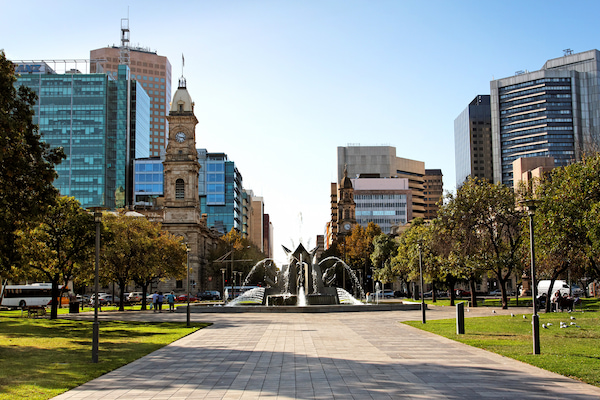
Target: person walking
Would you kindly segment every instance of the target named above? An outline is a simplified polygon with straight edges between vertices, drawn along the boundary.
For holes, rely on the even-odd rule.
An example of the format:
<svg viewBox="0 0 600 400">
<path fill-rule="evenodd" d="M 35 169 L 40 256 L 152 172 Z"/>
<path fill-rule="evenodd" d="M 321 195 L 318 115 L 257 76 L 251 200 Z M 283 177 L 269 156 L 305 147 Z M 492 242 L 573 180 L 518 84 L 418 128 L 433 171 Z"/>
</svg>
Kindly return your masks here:
<svg viewBox="0 0 600 400">
<path fill-rule="evenodd" d="M 175 310 L 174 308 L 175 298 L 173 290 L 170 294 L 167 295 L 167 301 L 169 305 L 169 312 L 174 312 Z"/>
<path fill-rule="evenodd" d="M 164 299 L 163 293 L 162 292 L 158 292 L 158 299 L 157 303 L 158 305 L 159 313 L 162 313 L 162 307 Z"/>
<path fill-rule="evenodd" d="M 158 297 L 159 299 L 158 291 L 155 291 L 152 297 L 153 308 L 153 312 L 157 312 L 158 306 Z"/>
</svg>

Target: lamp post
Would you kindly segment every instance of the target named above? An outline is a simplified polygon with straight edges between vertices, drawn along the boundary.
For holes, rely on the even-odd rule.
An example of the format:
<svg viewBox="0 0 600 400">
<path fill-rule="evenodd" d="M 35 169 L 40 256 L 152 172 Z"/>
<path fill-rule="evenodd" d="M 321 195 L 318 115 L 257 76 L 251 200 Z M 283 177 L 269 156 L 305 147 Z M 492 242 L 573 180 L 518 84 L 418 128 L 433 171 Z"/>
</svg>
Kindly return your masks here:
<svg viewBox="0 0 600 400">
<path fill-rule="evenodd" d="M 421 303 L 422 319 L 422 323 L 425 324 L 426 322 L 426 313 L 424 295 L 424 283 L 422 267 L 422 254 L 421 249 L 422 245 L 422 241 L 419 240 L 418 244 L 419 258 L 420 281 L 421 291 Z"/>
<path fill-rule="evenodd" d="M 186 300 L 187 298 L 186 317 L 186 321 L 188 329 L 191 326 L 190 321 L 190 291 L 189 270 L 189 259 L 190 249 L 189 244 L 186 244 L 187 259 L 186 260 L 186 269 L 187 293 Z"/>
<path fill-rule="evenodd" d="M 99 287 L 99 265 L 100 243 L 100 227 L 102 219 L 102 213 L 98 211 L 94 211 L 94 219 L 96 226 L 95 255 L 95 264 L 94 287 L 94 319 L 93 326 L 92 349 L 92 363 L 98 363 L 99 343 L 99 330 L 98 313 L 99 301 L 98 297 Z"/>
<path fill-rule="evenodd" d="M 535 271 L 535 257 L 534 234 L 534 223 L 533 219 L 537 205 L 536 206 L 537 201 L 533 199 L 522 201 L 522 202 L 527 208 L 529 219 L 530 243 L 531 274 L 531 278 L 533 305 L 532 327 L 533 345 L 533 354 L 540 354 L 539 320 L 539 317 L 537 311 L 537 285 Z"/>
<path fill-rule="evenodd" d="M 222 273 L 222 297 L 224 305 L 226 303 L 225 288 L 225 278 L 226 268 L 221 268 L 220 270 Z"/>
</svg>

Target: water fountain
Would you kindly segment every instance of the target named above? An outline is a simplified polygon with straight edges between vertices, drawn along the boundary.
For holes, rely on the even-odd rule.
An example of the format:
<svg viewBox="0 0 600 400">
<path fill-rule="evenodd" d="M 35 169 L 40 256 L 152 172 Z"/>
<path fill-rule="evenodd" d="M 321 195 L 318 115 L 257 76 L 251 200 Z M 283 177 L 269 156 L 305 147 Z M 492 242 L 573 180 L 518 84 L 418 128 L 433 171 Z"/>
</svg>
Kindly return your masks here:
<svg viewBox="0 0 600 400">
<path fill-rule="evenodd" d="M 332 272 L 341 264 L 346 270 L 354 283 L 355 288 L 359 288 L 361 297 L 365 297 L 354 271 L 339 258 L 330 257 L 317 264 L 315 255 L 316 249 L 309 253 L 301 243 L 294 252 L 284 247 L 285 251 L 289 258 L 289 263 L 283 266 L 281 272 L 277 269 L 271 259 L 265 259 L 255 265 L 248 274 L 244 282 L 245 287 L 257 271 L 264 271 L 263 280 L 270 286 L 259 290 L 253 289 L 241 295 L 227 305 L 231 306 L 252 305 L 285 306 L 296 306 L 301 307 L 319 305 L 333 305 L 346 304 L 361 305 L 363 304 L 344 289 L 328 286 L 324 282 L 324 277 L 328 278 L 329 285 L 335 276 Z M 328 269 L 324 275 L 321 270 L 321 264 L 334 259 L 334 265 Z"/>
<path fill-rule="evenodd" d="M 349 311 L 379 311 L 420 309 L 420 304 L 411 304 L 393 303 L 374 305 L 365 305 L 344 289 L 333 286 L 337 276 L 336 270 L 340 270 L 347 275 L 352 283 L 354 293 L 363 299 L 365 295 L 359 281 L 352 269 L 338 257 L 329 257 L 318 263 L 316 259 L 316 249 L 309 253 L 301 243 L 293 252 L 284 247 L 285 251 L 289 258 L 289 263 L 279 270 L 272 259 L 264 259 L 254 265 L 243 282 L 243 286 L 247 286 L 254 280 L 259 280 L 265 283 L 267 287 L 256 287 L 245 292 L 228 303 L 225 307 L 201 305 L 194 307 L 194 312 L 326 312 Z M 323 271 L 326 265 L 331 265 Z"/>
</svg>

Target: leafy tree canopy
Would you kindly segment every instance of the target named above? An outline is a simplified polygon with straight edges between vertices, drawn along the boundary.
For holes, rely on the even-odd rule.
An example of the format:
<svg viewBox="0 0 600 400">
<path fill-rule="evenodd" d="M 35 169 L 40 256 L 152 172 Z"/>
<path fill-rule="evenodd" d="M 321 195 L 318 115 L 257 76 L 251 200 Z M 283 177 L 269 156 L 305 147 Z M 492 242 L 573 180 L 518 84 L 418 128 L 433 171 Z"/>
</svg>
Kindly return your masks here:
<svg viewBox="0 0 600 400">
<path fill-rule="evenodd" d="M 52 149 L 42 141 L 37 127 L 33 122 L 34 112 L 32 108 L 36 100 L 36 95 L 31 89 L 22 86 L 17 90 L 14 86 L 16 79 L 14 72 L 14 66 L 0 51 L 0 188 L 0 215 L 0 271 L 6 271 L 16 265 L 18 258 L 15 231 L 24 224 L 40 217 L 54 201 L 59 192 L 51 185 L 56 176 L 54 168 L 65 157 L 62 149 Z"/>
</svg>

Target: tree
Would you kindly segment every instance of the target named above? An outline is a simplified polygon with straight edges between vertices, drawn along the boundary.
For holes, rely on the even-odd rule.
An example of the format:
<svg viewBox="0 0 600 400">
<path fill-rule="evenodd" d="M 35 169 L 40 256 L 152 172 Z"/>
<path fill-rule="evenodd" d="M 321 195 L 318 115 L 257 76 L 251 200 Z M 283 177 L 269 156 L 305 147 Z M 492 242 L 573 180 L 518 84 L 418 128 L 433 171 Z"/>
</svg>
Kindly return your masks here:
<svg viewBox="0 0 600 400">
<path fill-rule="evenodd" d="M 182 237 L 178 237 L 168 232 L 160 230 L 160 226 L 158 226 L 158 230 L 154 229 L 149 233 L 149 240 L 144 240 L 139 245 L 144 247 L 145 260 L 135 265 L 139 266 L 132 271 L 132 279 L 136 284 L 142 288 L 142 310 L 146 310 L 146 299 L 148 292 L 148 287 L 151 283 L 167 278 L 182 279 L 185 275 L 187 267 L 187 252 L 185 244 Z"/>
<path fill-rule="evenodd" d="M 581 161 L 562 168 L 555 168 L 551 174 L 540 182 L 533 196 L 540 200 L 535 215 L 535 236 L 538 259 L 538 272 L 549 277 L 552 283 L 568 270 L 575 272 L 582 270 L 587 265 L 595 275 L 600 275 L 599 263 L 600 259 L 600 224 L 598 219 L 600 206 L 600 155 L 585 157 Z M 547 293 L 549 299 L 552 293 Z M 547 311 L 550 305 L 547 301 Z"/>
<path fill-rule="evenodd" d="M 57 319 L 57 299 L 61 297 L 59 286 L 62 282 L 65 286 L 77 272 L 82 273 L 83 269 L 91 270 L 93 252 L 95 240 L 95 226 L 93 216 L 80 207 L 79 203 L 74 197 L 59 197 L 55 205 L 49 207 L 41 222 L 33 227 L 17 231 L 19 249 L 23 256 L 25 269 L 21 272 L 22 276 L 29 276 L 40 277 L 52 283 L 51 319 Z"/>
<path fill-rule="evenodd" d="M 373 241 L 375 237 L 381 234 L 381 228 L 376 224 L 370 221 L 365 229 L 360 225 L 355 225 L 350 235 L 345 237 L 343 240 L 343 247 L 340 252 L 344 255 L 344 261 L 354 270 L 361 270 L 365 277 L 372 266 L 370 256 L 374 249 Z"/>
<path fill-rule="evenodd" d="M 522 268 L 522 239 L 523 213 L 516 205 L 516 197 L 512 189 L 500 183 L 492 184 L 484 180 L 471 178 L 458 189 L 455 196 L 450 195 L 448 202 L 445 206 L 453 219 L 454 229 L 460 229 L 457 233 L 468 246 L 468 252 L 465 265 L 475 270 L 480 270 L 495 277 L 499 283 L 502 295 L 502 308 L 508 308 L 508 301 L 506 283 L 514 273 L 519 273 Z M 472 303 L 476 304 L 474 285 L 472 280 Z"/>
<path fill-rule="evenodd" d="M 148 277 L 167 277 L 171 274 L 178 276 L 185 272 L 186 249 L 181 240 L 162 232 L 160 224 L 150 221 L 143 217 L 131 217 L 118 212 L 116 213 L 104 213 L 103 222 L 108 232 L 103 244 L 102 257 L 102 272 L 104 280 L 117 283 L 120 291 L 120 311 L 123 311 L 125 289 L 127 284 L 135 278 L 142 282 L 142 288 L 147 291 Z"/>
<path fill-rule="evenodd" d="M 412 281 L 419 281 L 422 267 L 424 282 L 429 281 L 432 285 L 432 300 L 435 300 L 435 282 L 439 280 L 439 265 L 432 247 L 433 232 L 431 224 L 426 224 L 422 218 L 416 218 L 411 223 L 410 227 L 401 235 L 397 251 L 397 255 L 392 259 L 392 269 L 397 275 L 406 276 L 407 280 Z"/>
<path fill-rule="evenodd" d="M 17 266 L 19 257 L 16 241 L 16 231 L 29 222 L 35 221 L 45 214 L 58 195 L 58 191 L 51 185 L 57 175 L 54 168 L 65 157 L 62 149 L 50 149 L 49 145 L 43 142 L 36 126 L 33 122 L 34 112 L 32 108 L 36 100 L 36 95 L 31 89 L 22 86 L 17 90 L 14 86 L 16 79 L 14 72 L 14 66 L 0 51 L 0 188 L 0 215 L 0 273 L 5 272 Z"/>
<path fill-rule="evenodd" d="M 395 240 L 388 235 L 383 233 L 376 236 L 373 240 L 373 251 L 370 256 L 371 263 L 372 263 L 374 272 L 373 273 L 374 280 L 379 280 L 384 283 L 392 283 L 396 277 L 391 267 L 391 261 L 397 252 L 398 244 Z"/>
</svg>

